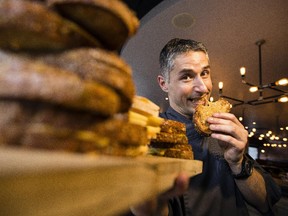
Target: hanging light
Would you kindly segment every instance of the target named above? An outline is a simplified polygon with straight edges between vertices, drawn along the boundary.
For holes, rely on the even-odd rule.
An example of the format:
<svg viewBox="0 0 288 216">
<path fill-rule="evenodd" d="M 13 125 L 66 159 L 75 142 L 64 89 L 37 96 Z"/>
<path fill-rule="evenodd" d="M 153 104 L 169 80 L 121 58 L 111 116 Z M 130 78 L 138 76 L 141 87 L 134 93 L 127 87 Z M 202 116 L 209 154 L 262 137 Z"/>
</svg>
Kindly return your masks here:
<svg viewBox="0 0 288 216">
<path fill-rule="evenodd" d="M 278 86 L 286 86 L 288 83 L 288 79 L 287 78 L 283 78 L 275 82 L 275 85 Z"/>
<path fill-rule="evenodd" d="M 278 102 L 284 103 L 288 102 L 288 97 L 287 96 L 283 96 L 279 98 L 278 97 Z"/>
<path fill-rule="evenodd" d="M 286 78 L 282 78 L 277 81 L 267 84 L 263 84 L 262 81 L 262 64 L 261 51 L 261 47 L 266 41 L 262 39 L 263 40 L 260 40 L 255 43 L 258 47 L 259 59 L 259 81 L 258 85 L 253 84 L 246 81 L 245 78 L 246 73 L 246 69 L 244 66 L 240 67 L 240 73 L 242 81 L 242 83 L 249 86 L 249 91 L 252 93 L 259 92 L 259 97 L 256 99 L 248 101 L 244 101 L 239 99 L 223 95 L 223 82 L 219 82 L 218 86 L 219 88 L 219 95 L 224 98 L 238 102 L 235 104 L 233 104 L 233 107 L 240 105 L 246 104 L 253 105 L 259 105 L 269 103 L 280 102 L 285 103 L 283 102 L 288 102 L 288 98 L 287 96 L 288 92 L 278 88 L 275 87 L 278 86 L 284 86 L 288 85 L 288 79 Z M 263 91 L 268 88 L 274 91 L 277 91 L 279 94 L 266 97 L 263 96 L 264 92 Z"/>
<path fill-rule="evenodd" d="M 223 82 L 219 82 L 218 84 L 219 90 L 222 90 L 223 88 Z"/>
<path fill-rule="evenodd" d="M 253 86 L 249 88 L 249 90 L 251 93 L 256 92 L 258 91 L 258 87 L 257 86 Z"/>
</svg>

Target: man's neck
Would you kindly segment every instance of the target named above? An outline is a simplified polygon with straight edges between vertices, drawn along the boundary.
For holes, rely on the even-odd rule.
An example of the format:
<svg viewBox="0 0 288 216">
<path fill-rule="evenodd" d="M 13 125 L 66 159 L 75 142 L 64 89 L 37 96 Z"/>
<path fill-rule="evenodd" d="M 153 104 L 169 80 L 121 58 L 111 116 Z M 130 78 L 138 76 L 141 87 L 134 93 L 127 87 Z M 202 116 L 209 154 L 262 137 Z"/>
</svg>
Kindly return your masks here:
<svg viewBox="0 0 288 216">
<path fill-rule="evenodd" d="M 190 120 L 192 119 L 192 115 L 185 115 L 183 111 L 182 112 L 182 108 L 181 110 L 178 106 L 173 105 L 175 104 L 170 104 L 170 107 L 175 111 L 184 117 Z"/>
</svg>

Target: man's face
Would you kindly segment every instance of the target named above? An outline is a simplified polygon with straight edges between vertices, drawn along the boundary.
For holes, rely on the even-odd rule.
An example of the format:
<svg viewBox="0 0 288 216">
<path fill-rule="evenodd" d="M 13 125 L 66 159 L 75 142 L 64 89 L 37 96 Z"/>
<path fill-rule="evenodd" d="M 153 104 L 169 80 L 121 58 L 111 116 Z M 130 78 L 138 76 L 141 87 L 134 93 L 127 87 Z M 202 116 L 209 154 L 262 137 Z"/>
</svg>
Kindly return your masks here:
<svg viewBox="0 0 288 216">
<path fill-rule="evenodd" d="M 174 63 L 174 69 L 170 73 L 170 79 L 168 83 L 165 83 L 171 107 L 178 112 L 187 117 L 190 118 L 195 111 L 197 104 L 204 102 L 199 100 L 205 96 L 208 100 L 212 89 L 212 83 L 210 74 L 210 70 L 209 61 L 205 53 L 199 51 L 195 52 L 191 51 L 190 52 L 179 55 L 175 58 Z"/>
</svg>

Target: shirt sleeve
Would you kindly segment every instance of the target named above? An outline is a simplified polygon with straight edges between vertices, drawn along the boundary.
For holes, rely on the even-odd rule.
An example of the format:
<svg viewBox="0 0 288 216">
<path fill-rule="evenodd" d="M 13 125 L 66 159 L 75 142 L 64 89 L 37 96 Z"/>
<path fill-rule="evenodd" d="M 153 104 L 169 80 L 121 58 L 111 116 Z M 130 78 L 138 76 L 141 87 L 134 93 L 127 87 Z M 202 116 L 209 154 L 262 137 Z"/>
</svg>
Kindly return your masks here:
<svg viewBox="0 0 288 216">
<path fill-rule="evenodd" d="M 273 212 L 273 206 L 280 200 L 281 196 L 281 189 L 275 182 L 270 174 L 260 166 L 257 162 L 256 160 L 254 163 L 254 168 L 259 171 L 259 172 L 263 177 L 265 182 L 267 195 L 267 202 L 269 206 L 269 210 L 268 212 L 263 214 L 264 215 L 274 215 Z"/>
</svg>

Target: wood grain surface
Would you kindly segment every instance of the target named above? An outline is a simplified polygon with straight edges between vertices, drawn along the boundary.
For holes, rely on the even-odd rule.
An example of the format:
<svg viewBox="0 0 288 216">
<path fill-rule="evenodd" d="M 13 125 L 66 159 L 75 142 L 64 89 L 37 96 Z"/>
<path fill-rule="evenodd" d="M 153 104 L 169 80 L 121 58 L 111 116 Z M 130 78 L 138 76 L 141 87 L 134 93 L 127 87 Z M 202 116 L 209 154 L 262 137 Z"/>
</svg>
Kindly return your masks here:
<svg viewBox="0 0 288 216">
<path fill-rule="evenodd" d="M 145 156 L 133 158 L 76 154 L 18 149 L 0 147 L 0 211 L 2 215 L 25 216 L 48 216 L 53 215 L 70 216 L 115 215 L 128 210 L 130 206 L 163 192 L 172 186 L 175 178 L 179 172 L 185 172 L 192 177 L 202 172 L 202 162 L 195 160 L 185 160 L 159 157 Z"/>
</svg>

